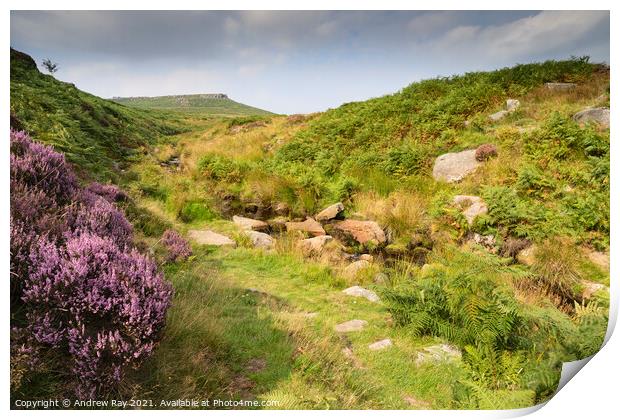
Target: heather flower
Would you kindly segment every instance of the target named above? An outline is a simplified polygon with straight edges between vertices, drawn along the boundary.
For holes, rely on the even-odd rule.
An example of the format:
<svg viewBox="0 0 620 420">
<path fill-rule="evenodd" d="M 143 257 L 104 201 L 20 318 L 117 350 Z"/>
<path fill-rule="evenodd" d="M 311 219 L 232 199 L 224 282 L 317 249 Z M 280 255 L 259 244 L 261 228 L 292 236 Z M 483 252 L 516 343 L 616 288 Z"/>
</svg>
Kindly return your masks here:
<svg viewBox="0 0 620 420">
<path fill-rule="evenodd" d="M 87 190 L 103 198 L 111 203 L 115 203 L 124 201 L 128 199 L 128 195 L 117 186 L 112 184 L 101 184 L 97 182 L 92 182 L 87 188 Z"/>
<path fill-rule="evenodd" d="M 167 261 L 172 262 L 185 260 L 193 254 L 189 243 L 176 231 L 171 229 L 167 229 L 162 236 L 161 241 L 167 251 Z"/>
<path fill-rule="evenodd" d="M 104 395 L 118 384 L 128 368 L 136 366 L 151 353 L 158 340 L 172 296 L 171 286 L 165 282 L 155 263 L 132 247 L 132 227 L 123 214 L 113 203 L 125 196 L 116 186 L 98 184 L 87 189 L 80 188 L 73 173 L 62 155 L 32 141 L 25 133 L 11 130 L 11 216 L 10 220 L 11 280 L 11 363 L 12 383 L 19 384 L 24 376 L 47 364 L 55 370 L 60 362 L 75 386 L 76 396 L 83 398 L 94 398 Z M 55 356 L 53 361 L 42 356 L 52 350 Z"/>
</svg>

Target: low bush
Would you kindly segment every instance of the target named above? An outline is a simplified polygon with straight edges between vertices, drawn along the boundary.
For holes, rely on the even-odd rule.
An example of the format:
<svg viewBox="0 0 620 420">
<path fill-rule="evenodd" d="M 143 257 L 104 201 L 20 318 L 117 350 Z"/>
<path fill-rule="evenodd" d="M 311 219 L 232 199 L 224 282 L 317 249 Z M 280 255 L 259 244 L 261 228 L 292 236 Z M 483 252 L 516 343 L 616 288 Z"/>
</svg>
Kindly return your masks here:
<svg viewBox="0 0 620 420">
<path fill-rule="evenodd" d="M 164 233 L 160 241 L 167 251 L 166 260 L 172 262 L 184 261 L 192 255 L 192 250 L 187 240 L 186 240 L 176 231 L 168 228 Z"/>
</svg>

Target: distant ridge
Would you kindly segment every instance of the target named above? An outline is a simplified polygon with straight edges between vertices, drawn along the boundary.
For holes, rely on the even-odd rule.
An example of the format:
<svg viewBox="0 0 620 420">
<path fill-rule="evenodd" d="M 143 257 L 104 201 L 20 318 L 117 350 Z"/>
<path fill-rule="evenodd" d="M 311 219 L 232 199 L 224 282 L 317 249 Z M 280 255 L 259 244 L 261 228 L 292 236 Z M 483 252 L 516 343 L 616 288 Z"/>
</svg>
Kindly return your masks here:
<svg viewBox="0 0 620 420">
<path fill-rule="evenodd" d="M 179 111 L 205 113 L 216 115 L 234 116 L 245 115 L 271 115 L 271 112 L 237 102 L 229 98 L 227 94 L 223 93 L 203 93 L 201 94 L 177 95 L 171 95 L 148 97 L 143 96 L 135 97 L 114 97 L 110 99 L 117 103 L 133 107 L 147 109 L 176 110 Z"/>
</svg>

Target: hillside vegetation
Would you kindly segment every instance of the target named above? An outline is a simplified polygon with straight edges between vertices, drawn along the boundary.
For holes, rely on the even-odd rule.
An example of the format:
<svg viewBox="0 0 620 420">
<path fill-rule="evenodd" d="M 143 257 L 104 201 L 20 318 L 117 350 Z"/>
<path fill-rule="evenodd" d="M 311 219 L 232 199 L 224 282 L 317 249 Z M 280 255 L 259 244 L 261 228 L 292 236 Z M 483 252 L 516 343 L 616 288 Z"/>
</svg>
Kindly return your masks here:
<svg viewBox="0 0 620 420">
<path fill-rule="evenodd" d="M 207 118 L 199 114 L 131 110 L 167 124 L 180 124 L 184 131 L 148 142 L 117 180 L 131 199 L 124 205 L 136 231 L 136 240 L 158 260 L 175 291 L 160 344 L 140 368 L 125 376 L 117 392 L 124 398 L 181 399 L 217 398 L 279 403 L 265 408 L 384 408 L 401 409 L 518 408 L 543 402 L 554 394 L 563 362 L 587 357 L 599 350 L 607 327 L 609 300 L 609 129 L 600 123 L 575 121 L 574 114 L 588 107 L 609 108 L 609 70 L 584 58 L 525 65 L 415 83 L 394 94 L 310 115 Z M 477 151 L 476 167 L 457 182 L 446 182 L 433 175 L 438 158 L 446 153 Z M 163 231 L 173 229 L 192 241 L 192 257 L 168 258 L 171 234 Z M 63 395 L 62 385 L 28 388 L 27 381 L 14 395 Z M 342 232 L 342 223 L 370 227 L 371 240 Z M 506 99 L 516 99 L 521 104 L 494 121 L 489 116 L 506 107 Z M 337 202 L 342 203 L 328 218 L 319 218 L 317 212 Z M 560 91 L 544 86 L 546 82 L 575 84 Z M 311 229 L 296 228 L 309 217 L 319 220 Z M 466 212 L 477 203 L 486 209 L 471 216 Z M 41 112 L 33 120 L 47 120 Z M 181 245 L 178 254 L 188 255 Z"/>
<path fill-rule="evenodd" d="M 227 98 L 214 98 L 209 95 L 193 94 L 195 95 L 178 95 L 151 97 L 116 97 L 112 99 L 115 102 L 132 107 L 146 109 L 155 109 L 172 110 L 180 112 L 191 112 L 197 114 L 204 114 L 222 116 L 266 115 L 272 115 L 271 112 L 240 103 Z"/>
</svg>

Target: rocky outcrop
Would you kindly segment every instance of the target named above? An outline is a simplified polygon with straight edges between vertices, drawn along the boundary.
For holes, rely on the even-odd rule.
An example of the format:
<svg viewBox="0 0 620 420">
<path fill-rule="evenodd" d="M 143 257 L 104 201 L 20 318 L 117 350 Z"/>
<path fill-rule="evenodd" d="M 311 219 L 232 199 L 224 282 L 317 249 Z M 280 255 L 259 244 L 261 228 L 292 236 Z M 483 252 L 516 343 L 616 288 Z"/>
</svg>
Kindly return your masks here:
<svg viewBox="0 0 620 420">
<path fill-rule="evenodd" d="M 366 221 L 347 219 L 347 220 L 336 222 L 332 227 L 334 233 L 341 236 L 347 240 L 353 240 L 360 244 L 364 245 L 372 243 L 376 245 L 385 243 L 387 239 L 385 233 L 377 223 L 373 221 Z"/>
<path fill-rule="evenodd" d="M 347 266 L 343 271 L 343 277 L 350 279 L 354 279 L 360 271 L 366 268 L 370 267 L 370 263 L 365 260 L 360 260 L 352 263 Z"/>
<path fill-rule="evenodd" d="M 320 254 L 324 249 L 327 243 L 331 242 L 333 239 L 333 237 L 329 235 L 323 235 L 299 241 L 298 245 L 304 255 L 308 256 L 314 254 Z"/>
<path fill-rule="evenodd" d="M 323 229 L 322 225 L 315 220 L 308 217 L 305 221 L 301 222 L 289 222 L 285 223 L 287 231 L 297 231 L 301 232 L 306 233 L 312 236 L 321 236 L 326 234 L 325 230 Z"/>
<path fill-rule="evenodd" d="M 416 361 L 416 365 L 419 365 L 429 363 L 451 363 L 460 360 L 462 355 L 459 349 L 454 346 L 446 344 L 439 344 L 424 348 L 423 350 L 417 353 Z"/>
<path fill-rule="evenodd" d="M 594 122 L 598 124 L 602 127 L 608 128 L 610 124 L 610 112 L 609 108 L 589 108 L 581 111 L 575 114 L 573 118 L 576 122 L 581 123 Z"/>
<path fill-rule="evenodd" d="M 189 238 L 202 245 L 225 246 L 234 246 L 237 244 L 232 239 L 224 235 L 219 234 L 210 230 L 190 230 L 188 233 Z"/>
<path fill-rule="evenodd" d="M 232 219 L 235 224 L 241 228 L 245 230 L 251 230 L 263 232 L 267 231 L 269 229 L 269 225 L 263 221 L 235 215 Z"/>
<path fill-rule="evenodd" d="M 354 320 L 349 321 L 336 325 L 334 328 L 336 332 L 343 333 L 361 331 L 368 323 L 367 321 L 354 319 Z"/>
<path fill-rule="evenodd" d="M 334 204 L 333 204 L 324 209 L 315 216 L 315 220 L 322 222 L 334 219 L 341 213 L 344 211 L 344 205 L 339 202 Z"/>
<path fill-rule="evenodd" d="M 359 286 L 353 286 L 344 290 L 343 289 L 343 293 L 349 296 L 359 297 L 363 297 L 371 302 L 379 302 L 380 300 L 379 296 L 371 290 L 366 289 Z"/>
<path fill-rule="evenodd" d="M 472 149 L 456 153 L 448 153 L 440 156 L 436 159 L 433 170 L 433 178 L 438 181 L 442 181 L 451 183 L 460 181 L 465 177 L 475 171 L 481 164 L 476 158 L 476 150 Z"/>
<path fill-rule="evenodd" d="M 257 248 L 266 249 L 271 249 L 275 244 L 274 239 L 269 235 L 265 233 L 251 230 L 248 230 L 243 233 L 251 240 L 253 247 Z"/>
<path fill-rule="evenodd" d="M 376 351 L 385 349 L 391 347 L 393 343 L 391 339 L 387 338 L 386 339 L 380 340 L 369 345 L 368 348 L 371 350 Z"/>
<path fill-rule="evenodd" d="M 564 92 L 572 90 L 576 87 L 576 83 L 567 83 L 547 82 L 549 83 L 545 83 L 545 88 L 552 91 L 560 92 Z"/>
<path fill-rule="evenodd" d="M 472 225 L 475 218 L 488 212 L 488 208 L 485 202 L 481 198 L 477 196 L 462 195 L 458 195 L 453 198 L 453 203 L 461 209 L 462 213 L 465 217 L 469 225 Z"/>
<path fill-rule="evenodd" d="M 520 106 L 520 101 L 515 99 L 507 99 L 505 109 L 497 112 L 493 114 L 489 115 L 489 119 L 494 122 L 502 119 L 511 113 L 517 110 Z"/>
</svg>

